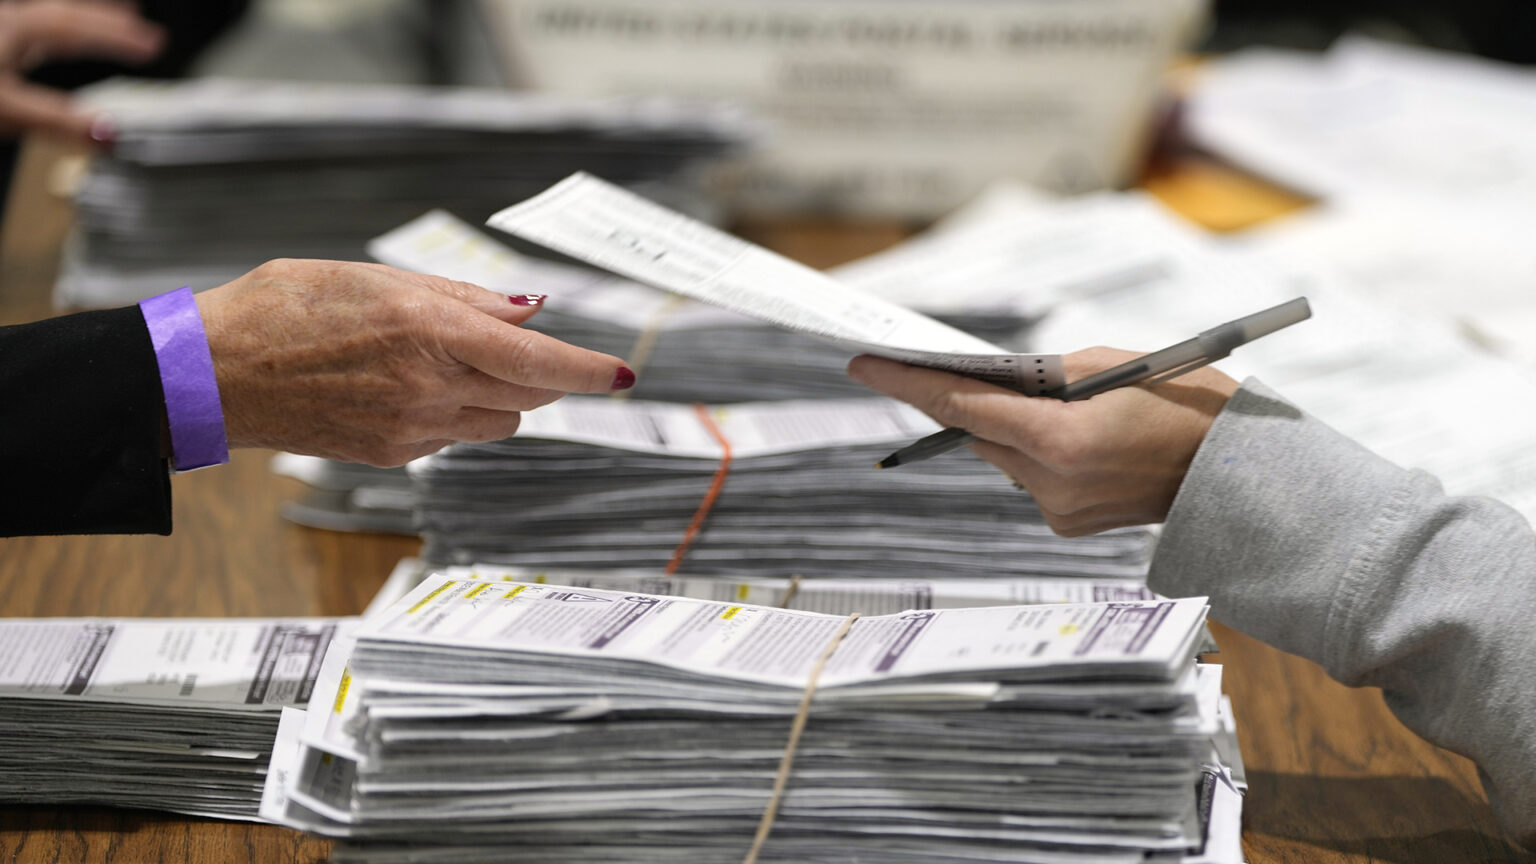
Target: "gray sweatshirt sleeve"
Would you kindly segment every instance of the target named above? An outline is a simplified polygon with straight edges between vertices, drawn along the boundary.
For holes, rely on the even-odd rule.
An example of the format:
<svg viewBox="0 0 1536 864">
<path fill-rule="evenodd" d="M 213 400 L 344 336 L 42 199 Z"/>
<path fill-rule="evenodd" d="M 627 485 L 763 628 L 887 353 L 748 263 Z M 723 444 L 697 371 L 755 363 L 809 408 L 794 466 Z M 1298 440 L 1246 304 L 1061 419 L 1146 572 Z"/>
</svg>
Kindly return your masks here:
<svg viewBox="0 0 1536 864">
<path fill-rule="evenodd" d="M 1536 849 L 1536 537 L 1521 514 L 1490 498 L 1446 496 L 1434 477 L 1397 467 L 1300 411 L 1251 379 L 1231 399 L 1201 446 L 1170 513 L 1149 573 L 1150 587 L 1169 596 L 1209 595 L 1213 618 L 1281 649 L 1311 659 L 1347 686 L 1379 686 L 1391 711 L 1423 738 L 1474 759 L 1500 823 L 1521 844 Z"/>
</svg>

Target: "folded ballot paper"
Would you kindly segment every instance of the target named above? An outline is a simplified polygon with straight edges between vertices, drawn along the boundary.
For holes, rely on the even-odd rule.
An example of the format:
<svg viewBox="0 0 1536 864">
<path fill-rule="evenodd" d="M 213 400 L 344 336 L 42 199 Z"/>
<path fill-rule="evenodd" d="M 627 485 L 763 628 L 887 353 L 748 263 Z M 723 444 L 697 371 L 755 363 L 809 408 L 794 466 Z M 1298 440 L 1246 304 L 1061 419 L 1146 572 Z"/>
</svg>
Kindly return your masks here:
<svg viewBox="0 0 1536 864">
<path fill-rule="evenodd" d="M 1082 538 L 1060 538 L 1046 525 L 1033 499 L 968 451 L 883 472 L 873 466 L 890 450 L 939 428 L 914 408 L 884 397 L 704 406 L 572 396 L 526 414 L 517 436 L 496 442 L 454 445 L 410 464 L 418 528 L 425 540 L 424 557 L 436 564 L 486 562 L 542 567 L 668 569 L 689 575 L 860 578 L 1079 576 L 1133 579 L 1143 577 L 1154 537 L 1147 528 L 1122 529 Z"/>
<path fill-rule="evenodd" d="M 0 740 L 0 799 L 24 803 L 85 803 L 165 810 L 254 821 L 282 707 L 306 705 L 338 620 L 326 619 L 13 619 L 0 622 Z"/>
<path fill-rule="evenodd" d="M 1060 355 L 1015 353 L 911 309 L 852 286 L 583 172 L 577 172 L 536 196 L 491 215 L 487 225 L 618 275 L 826 341 L 850 353 L 867 353 L 976 378 L 1030 395 L 1039 395 L 1063 384 Z"/>
<path fill-rule="evenodd" d="M 762 323 L 755 318 L 678 297 L 625 278 L 587 268 L 523 255 L 444 210 L 434 210 L 370 241 L 367 252 L 377 261 L 402 269 L 445 276 L 509 293 L 546 294 L 547 302 L 525 326 L 579 346 L 623 357 L 639 376 L 627 398 L 679 401 L 733 402 L 802 398 L 868 396 L 869 390 L 851 381 L 844 371 L 851 353 L 815 338 Z M 1018 318 L 1002 319 L 1010 337 L 1018 331 Z"/>
<path fill-rule="evenodd" d="M 728 602 L 536 584 L 477 581 L 436 574 L 334 645 L 318 678 L 311 711 L 285 711 L 261 812 L 270 820 L 343 839 L 332 860 L 343 862 L 689 861 L 1136 862 L 1151 860 L 1237 862 L 1238 785 L 1217 754 L 1224 727 L 1219 668 L 1195 662 L 1205 611 L 1203 598 L 916 611 L 866 617 L 827 615 Z"/>
<path fill-rule="evenodd" d="M 90 109 L 110 113 L 120 129 L 113 152 L 94 159 L 75 193 L 75 226 L 55 292 L 61 305 L 117 305 L 163 291 L 166 284 L 218 285 L 273 257 L 361 259 L 368 239 L 438 206 L 479 219 L 581 167 L 590 167 L 625 185 L 645 185 L 681 204 L 699 202 L 692 174 L 702 163 L 750 145 L 762 130 L 745 112 L 719 103 L 657 98 L 574 98 L 485 89 L 204 78 L 183 82 L 109 81 L 81 92 Z"/>
</svg>

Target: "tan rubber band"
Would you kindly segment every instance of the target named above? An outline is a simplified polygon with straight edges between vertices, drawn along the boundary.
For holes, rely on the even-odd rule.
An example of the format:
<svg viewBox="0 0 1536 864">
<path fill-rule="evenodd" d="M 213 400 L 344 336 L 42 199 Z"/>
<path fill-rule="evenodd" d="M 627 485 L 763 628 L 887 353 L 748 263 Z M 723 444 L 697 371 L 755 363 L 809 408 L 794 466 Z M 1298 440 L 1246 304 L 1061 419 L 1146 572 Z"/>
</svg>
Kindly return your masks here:
<svg viewBox="0 0 1536 864">
<path fill-rule="evenodd" d="M 821 656 L 811 671 L 788 737 L 775 780 L 771 795 L 760 822 L 751 847 L 743 860 L 743 864 L 755 864 L 759 853 L 771 832 L 790 773 L 798 743 L 808 718 L 809 710 L 821 672 L 860 615 L 856 612 L 849 615 L 829 641 Z"/>
<path fill-rule="evenodd" d="M 788 586 L 785 591 L 778 604 L 778 608 L 788 608 L 790 604 L 797 594 L 801 584 L 802 578 L 801 574 L 796 573 L 791 575 Z"/>
<path fill-rule="evenodd" d="M 666 300 L 647 320 L 637 336 L 636 340 L 625 359 L 628 366 L 638 375 L 643 369 L 659 338 L 662 322 L 686 299 L 680 296 L 674 295 Z M 633 391 L 627 389 L 612 393 L 611 398 L 622 399 L 629 398 Z"/>
</svg>

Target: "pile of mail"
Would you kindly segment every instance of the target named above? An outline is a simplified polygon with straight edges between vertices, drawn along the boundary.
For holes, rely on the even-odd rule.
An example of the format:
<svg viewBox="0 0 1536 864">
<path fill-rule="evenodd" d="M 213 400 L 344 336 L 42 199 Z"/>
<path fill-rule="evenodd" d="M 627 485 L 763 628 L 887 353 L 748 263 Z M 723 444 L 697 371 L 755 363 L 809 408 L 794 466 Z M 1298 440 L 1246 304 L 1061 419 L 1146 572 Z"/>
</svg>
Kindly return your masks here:
<svg viewBox="0 0 1536 864">
<path fill-rule="evenodd" d="M 498 562 L 543 567 L 614 568 L 674 568 L 690 574 L 859 578 L 1010 577 L 1025 575 L 1135 577 L 1144 574 L 1152 535 L 1145 529 L 1126 529 L 1083 538 L 1061 538 L 1048 529 L 1032 499 L 991 466 L 965 451 L 883 472 L 874 465 L 891 450 L 937 430 L 936 424 L 909 406 L 883 398 L 752 403 L 714 407 L 569 396 L 526 415 L 518 436 L 492 443 L 455 445 L 411 464 L 419 528 L 426 541 L 424 556 L 435 563 Z"/>
<path fill-rule="evenodd" d="M 845 617 L 722 602 L 532 584 L 462 580 L 438 574 L 359 627 L 350 651 L 340 640 L 325 663 L 310 712 L 286 711 L 261 812 L 268 819 L 346 839 L 333 854 L 336 862 L 692 861 L 1141 862 L 1151 853 L 1161 860 L 1237 861 L 1238 784 L 1219 758 L 1223 724 L 1219 668 L 1194 662 L 1206 608 L 1202 599 L 980 608 Z"/>
<path fill-rule="evenodd" d="M 75 802 L 167 810 L 226 818 L 255 819 L 282 706 L 305 706 L 338 622 L 328 619 L 15 619 L 0 622 L 0 738 L 7 742 L 0 758 L 0 796 L 8 801 L 30 803 Z"/>
<path fill-rule="evenodd" d="M 94 109 L 108 112 L 120 128 L 113 151 L 93 161 L 76 194 L 76 228 L 65 257 L 57 293 L 61 303 L 103 305 L 140 299 L 180 283 L 209 288 L 273 257 L 361 258 L 366 240 L 438 205 L 478 219 L 580 167 L 594 168 L 624 186 L 653 184 L 652 194 L 672 195 L 693 206 L 691 171 L 707 160 L 743 147 L 759 134 L 750 117 L 725 105 L 666 100 L 587 100 L 473 89 L 199 79 L 183 82 L 108 82 L 81 95 Z"/>
</svg>

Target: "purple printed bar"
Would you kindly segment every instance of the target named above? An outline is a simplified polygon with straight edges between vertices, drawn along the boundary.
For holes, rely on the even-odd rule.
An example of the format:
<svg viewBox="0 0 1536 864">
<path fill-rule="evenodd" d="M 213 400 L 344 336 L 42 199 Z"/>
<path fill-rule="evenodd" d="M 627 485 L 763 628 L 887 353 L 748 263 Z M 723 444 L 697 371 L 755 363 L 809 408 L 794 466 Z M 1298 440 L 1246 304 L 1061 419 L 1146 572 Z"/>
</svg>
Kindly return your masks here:
<svg viewBox="0 0 1536 864">
<path fill-rule="evenodd" d="M 139 304 L 148 327 L 159 368 L 173 448 L 173 463 L 177 471 L 187 471 L 229 462 L 222 408 L 210 352 L 200 315 L 191 288 L 184 288 L 144 300 Z"/>
</svg>

